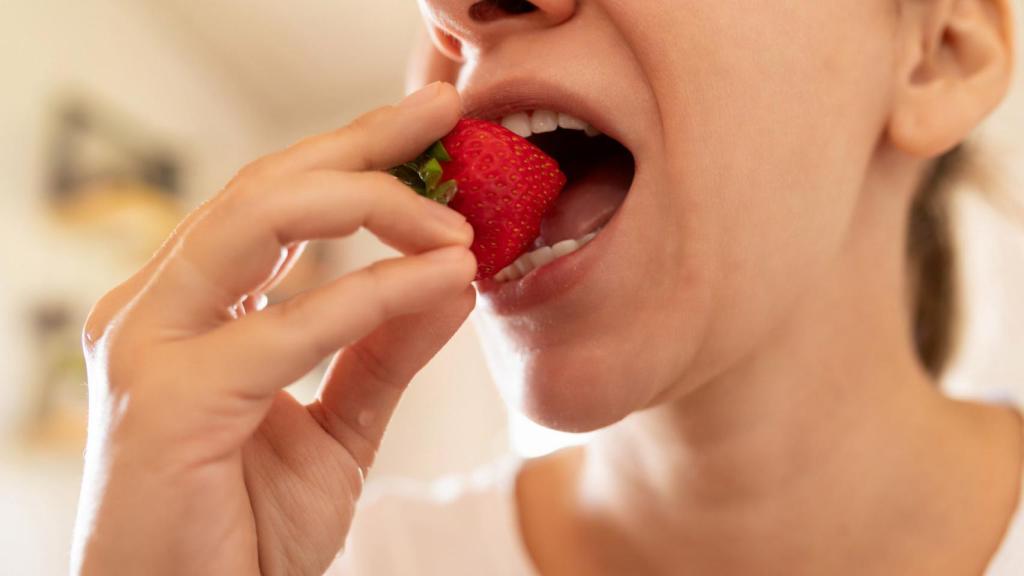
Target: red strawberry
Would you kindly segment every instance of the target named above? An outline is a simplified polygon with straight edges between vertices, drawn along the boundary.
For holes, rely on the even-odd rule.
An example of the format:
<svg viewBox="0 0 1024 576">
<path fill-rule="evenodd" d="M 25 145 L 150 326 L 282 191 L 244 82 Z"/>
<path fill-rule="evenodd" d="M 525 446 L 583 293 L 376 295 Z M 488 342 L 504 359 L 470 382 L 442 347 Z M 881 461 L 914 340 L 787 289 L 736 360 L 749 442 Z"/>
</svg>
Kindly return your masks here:
<svg viewBox="0 0 1024 576">
<path fill-rule="evenodd" d="M 566 177 L 560 170 L 557 162 L 532 143 L 497 124 L 475 119 L 462 119 L 449 134 L 414 161 L 392 169 L 391 173 L 423 195 L 448 205 L 465 216 L 474 229 L 475 235 L 471 249 L 478 261 L 477 280 L 491 278 L 525 252 L 539 235 L 541 220 L 566 183 Z"/>
</svg>

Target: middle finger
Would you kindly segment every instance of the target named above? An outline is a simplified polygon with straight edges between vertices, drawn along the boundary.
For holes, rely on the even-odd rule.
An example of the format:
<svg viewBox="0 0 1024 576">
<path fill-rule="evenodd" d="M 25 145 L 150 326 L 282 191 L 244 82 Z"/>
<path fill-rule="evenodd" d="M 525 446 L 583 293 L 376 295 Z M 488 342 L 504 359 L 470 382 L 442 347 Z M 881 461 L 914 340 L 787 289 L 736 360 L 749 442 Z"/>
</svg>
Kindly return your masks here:
<svg viewBox="0 0 1024 576">
<path fill-rule="evenodd" d="M 177 248 L 162 268 L 151 286 L 152 297 L 176 318 L 192 310 L 200 314 L 218 314 L 267 282 L 280 265 L 283 251 L 291 244 L 308 240 L 345 237 L 364 226 L 389 245 L 404 253 L 418 253 L 448 245 L 470 246 L 472 239 L 472 228 L 460 214 L 418 195 L 394 178 L 384 173 L 349 173 L 321 171 L 256 183 L 219 203 L 186 232 Z M 177 302 L 177 307 L 165 307 L 168 302 Z"/>
</svg>

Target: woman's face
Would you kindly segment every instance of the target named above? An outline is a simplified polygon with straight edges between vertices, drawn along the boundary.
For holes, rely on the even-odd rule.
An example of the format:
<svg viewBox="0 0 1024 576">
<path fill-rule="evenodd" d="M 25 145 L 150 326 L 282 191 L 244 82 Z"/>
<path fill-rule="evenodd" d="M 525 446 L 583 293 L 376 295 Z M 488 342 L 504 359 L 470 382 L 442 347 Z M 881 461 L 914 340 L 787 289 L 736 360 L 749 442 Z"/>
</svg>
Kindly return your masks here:
<svg viewBox="0 0 1024 576">
<path fill-rule="evenodd" d="M 537 422 L 562 430 L 584 431 L 611 424 L 632 412 L 689 392 L 740 362 L 761 346 L 839 255 L 842 247 L 858 230 L 850 224 L 887 122 L 896 35 L 895 0 L 843 0 L 757 3 L 746 0 L 539 0 L 538 11 L 513 17 L 498 11 L 472 13 L 469 0 L 420 0 L 428 19 L 458 38 L 462 47 L 448 41 L 448 53 L 461 49 L 464 62 L 458 79 L 469 114 L 494 118 L 540 109 L 571 114 L 591 123 L 626 146 L 635 160 L 635 175 L 616 164 L 581 183 L 567 191 L 555 222 L 546 222 L 545 233 L 555 240 L 585 231 L 613 208 L 615 214 L 593 243 L 513 283 L 480 285 L 481 321 L 487 352 L 505 396 Z"/>
</svg>

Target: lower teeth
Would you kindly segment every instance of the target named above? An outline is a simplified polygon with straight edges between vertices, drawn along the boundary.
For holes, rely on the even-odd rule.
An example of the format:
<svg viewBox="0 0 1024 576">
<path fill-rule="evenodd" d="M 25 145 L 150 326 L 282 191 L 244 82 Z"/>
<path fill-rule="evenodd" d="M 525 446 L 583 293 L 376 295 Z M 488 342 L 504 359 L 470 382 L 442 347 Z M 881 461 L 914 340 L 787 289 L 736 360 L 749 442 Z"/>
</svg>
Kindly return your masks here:
<svg viewBox="0 0 1024 576">
<path fill-rule="evenodd" d="M 521 256 L 512 264 L 503 269 L 495 276 L 495 280 L 499 282 L 513 281 L 523 277 L 535 269 L 543 266 L 557 259 L 575 252 L 590 242 L 601 231 L 599 229 L 578 239 L 570 239 L 561 241 L 550 247 L 545 246 Z"/>
</svg>

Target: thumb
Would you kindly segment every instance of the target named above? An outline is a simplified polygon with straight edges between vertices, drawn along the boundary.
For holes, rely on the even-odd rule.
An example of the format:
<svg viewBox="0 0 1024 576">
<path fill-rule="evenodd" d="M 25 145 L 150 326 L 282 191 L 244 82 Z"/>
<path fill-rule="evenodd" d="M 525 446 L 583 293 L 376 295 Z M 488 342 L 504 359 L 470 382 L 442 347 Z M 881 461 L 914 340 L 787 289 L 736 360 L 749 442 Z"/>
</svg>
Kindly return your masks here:
<svg viewBox="0 0 1024 576">
<path fill-rule="evenodd" d="M 450 339 L 465 321 L 475 305 L 475 289 L 469 287 L 457 297 L 430 311 L 395 318 L 382 325 L 366 337 L 342 350 L 335 358 L 324 379 L 316 400 L 310 409 L 328 432 L 353 456 L 365 475 L 373 460 L 391 416 L 409 382 Z"/>
</svg>

